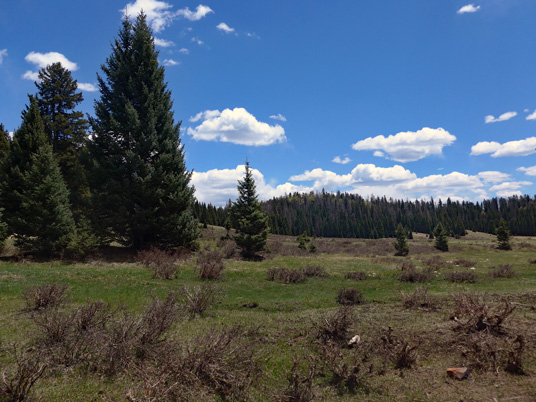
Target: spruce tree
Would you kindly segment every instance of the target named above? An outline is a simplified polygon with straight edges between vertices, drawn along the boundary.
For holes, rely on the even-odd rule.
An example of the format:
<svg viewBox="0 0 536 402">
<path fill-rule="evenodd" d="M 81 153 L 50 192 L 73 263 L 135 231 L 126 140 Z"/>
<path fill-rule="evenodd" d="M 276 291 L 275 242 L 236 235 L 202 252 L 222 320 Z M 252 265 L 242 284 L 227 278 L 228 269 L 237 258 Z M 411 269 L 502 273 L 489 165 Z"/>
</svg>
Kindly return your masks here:
<svg viewBox="0 0 536 402">
<path fill-rule="evenodd" d="M 447 252 L 449 248 L 448 245 L 448 240 L 446 232 L 441 222 L 439 222 L 435 228 L 434 231 L 435 242 L 434 247 L 439 250 L 445 252 Z"/>
<path fill-rule="evenodd" d="M 506 221 L 503 219 L 501 219 L 499 225 L 496 230 L 497 244 L 497 249 L 504 250 L 511 250 L 512 248 L 510 242 L 510 232 L 507 225 Z"/>
<path fill-rule="evenodd" d="M 0 123 L 0 160 L 1 160 L 6 157 L 9 151 L 10 147 L 10 143 L 11 143 L 8 131 L 4 128 L 4 124 Z"/>
<path fill-rule="evenodd" d="M 80 155 L 87 142 L 87 136 L 88 122 L 81 111 L 75 111 L 76 107 L 83 101 L 82 93 L 78 90 L 77 81 L 73 79 L 71 72 L 59 63 L 54 63 L 39 70 L 39 79 L 35 84 L 38 90 L 36 98 L 45 127 L 45 132 L 52 147 L 55 157 L 58 162 L 64 179 L 70 191 L 71 202 L 77 211 L 81 208 L 84 201 L 89 195 L 87 182 L 85 178 L 85 172 L 80 161 Z"/>
<path fill-rule="evenodd" d="M 3 217 L 3 208 L 0 208 L 0 251 L 2 251 L 5 245 L 5 240 L 7 239 L 8 235 L 8 231 L 7 224 L 4 222 Z"/>
<path fill-rule="evenodd" d="M 261 208 L 257 195 L 255 182 L 248 162 L 246 161 L 244 179 L 238 181 L 238 187 L 239 196 L 236 202 L 233 203 L 231 211 L 231 218 L 232 224 L 236 231 L 235 241 L 237 245 L 241 250 L 242 256 L 247 259 L 255 258 L 258 252 L 265 249 L 269 231 L 268 222 L 268 218 Z"/>
<path fill-rule="evenodd" d="M 51 146 L 47 144 L 40 147 L 37 153 L 32 155 L 30 169 L 24 173 L 24 189 L 21 195 L 22 202 L 20 206 L 21 214 L 17 215 L 15 225 L 16 229 L 15 236 L 15 244 L 22 251 L 34 254 L 47 255 L 57 254 L 65 250 L 75 233 L 74 221 L 70 210 L 68 190 L 63 179 L 58 165 L 53 155 Z"/>
<path fill-rule="evenodd" d="M 89 146 L 92 159 L 91 175 L 93 223 L 100 233 L 109 239 L 114 239 L 125 245 L 140 249 L 152 246 L 167 248 L 180 246 L 191 247 L 199 236 L 198 225 L 191 213 L 194 189 L 190 186 L 191 172 L 186 170 L 183 149 L 179 136 L 180 122 L 175 124 L 172 109 L 171 94 L 164 80 L 164 69 L 159 65 L 151 31 L 147 24 L 146 17 L 142 12 L 134 23 L 125 18 L 118 36 L 112 47 L 112 53 L 102 67 L 103 77 L 97 76 L 101 97 L 95 103 L 95 118 L 90 120 L 94 134 Z"/>
<path fill-rule="evenodd" d="M 404 256 L 408 255 L 409 251 L 409 246 L 407 242 L 406 230 L 405 230 L 403 226 L 399 223 L 396 230 L 395 235 L 396 233 L 396 241 L 394 244 L 395 249 L 397 250 L 396 255 L 399 256 Z"/>
</svg>

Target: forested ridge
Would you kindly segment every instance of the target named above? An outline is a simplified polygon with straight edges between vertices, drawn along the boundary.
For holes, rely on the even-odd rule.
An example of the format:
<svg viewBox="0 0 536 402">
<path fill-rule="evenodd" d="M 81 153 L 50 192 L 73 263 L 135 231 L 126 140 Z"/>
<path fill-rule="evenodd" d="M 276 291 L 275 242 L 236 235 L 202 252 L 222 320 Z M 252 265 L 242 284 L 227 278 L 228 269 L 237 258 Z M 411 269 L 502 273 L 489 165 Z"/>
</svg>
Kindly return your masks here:
<svg viewBox="0 0 536 402">
<path fill-rule="evenodd" d="M 503 198 L 493 198 L 479 202 L 442 200 L 416 201 L 395 200 L 384 197 L 375 197 L 365 198 L 356 194 L 323 192 L 304 194 L 296 193 L 271 199 L 262 203 L 262 207 L 269 217 L 271 234 L 298 235 L 305 232 L 310 235 L 321 237 L 367 238 L 394 237 L 397 225 L 401 223 L 408 231 L 425 233 L 429 233 L 440 221 L 450 236 L 463 236 L 467 230 L 494 233 L 502 217 L 506 221 L 513 235 L 536 236 L 536 198 L 528 195 Z M 202 223 L 222 226 L 227 216 L 228 207 L 217 207 L 197 202 L 194 206 L 194 213 Z"/>
</svg>

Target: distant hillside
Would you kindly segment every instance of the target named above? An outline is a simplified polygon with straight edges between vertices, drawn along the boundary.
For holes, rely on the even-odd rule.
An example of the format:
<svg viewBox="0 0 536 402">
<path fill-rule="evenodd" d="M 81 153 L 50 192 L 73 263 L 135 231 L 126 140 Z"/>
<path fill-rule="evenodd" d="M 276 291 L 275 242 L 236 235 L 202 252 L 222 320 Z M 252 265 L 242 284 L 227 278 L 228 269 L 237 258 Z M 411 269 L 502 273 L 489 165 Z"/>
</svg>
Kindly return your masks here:
<svg viewBox="0 0 536 402">
<path fill-rule="evenodd" d="M 407 201 L 373 197 L 366 199 L 356 194 L 340 193 L 324 193 L 294 194 L 271 199 L 262 203 L 264 211 L 269 215 L 271 232 L 275 234 L 296 235 L 306 232 L 310 235 L 322 237 L 369 238 L 393 237 L 398 223 L 402 223 L 409 231 L 428 233 L 441 221 L 451 236 L 463 236 L 467 230 L 493 233 L 501 218 L 505 219 L 513 235 L 536 235 L 536 197 L 524 196 L 514 196 L 507 198 L 494 198 L 480 202 L 455 202 L 447 199 L 446 203 L 430 201 Z M 202 223 L 223 226 L 229 207 L 216 207 L 197 202 L 193 210 L 196 216 Z"/>
</svg>

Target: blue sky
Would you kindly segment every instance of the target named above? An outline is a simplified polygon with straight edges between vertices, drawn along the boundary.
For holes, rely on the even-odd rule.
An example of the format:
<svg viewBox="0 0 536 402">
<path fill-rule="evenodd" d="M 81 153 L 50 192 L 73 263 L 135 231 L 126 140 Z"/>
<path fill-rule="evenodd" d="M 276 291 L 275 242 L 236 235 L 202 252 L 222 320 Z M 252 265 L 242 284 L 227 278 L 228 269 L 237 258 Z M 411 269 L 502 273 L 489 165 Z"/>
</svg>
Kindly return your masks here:
<svg viewBox="0 0 536 402">
<path fill-rule="evenodd" d="M 476 0 L 472 3 L 458 0 L 310 1 L 211 1 L 103 0 L 85 1 L 59 0 L 16 0 L 0 4 L 0 120 L 10 132 L 17 128 L 29 93 L 35 93 L 35 72 L 48 63 L 59 61 L 71 70 L 86 98 L 80 109 L 92 115 L 94 99 L 100 97 L 95 87 L 96 76 L 111 51 L 110 43 L 116 37 L 124 11 L 134 16 L 142 8 L 148 16 L 174 101 L 175 118 L 182 121 L 182 139 L 199 200 L 219 204 L 236 197 L 236 180 L 243 176 L 245 158 L 253 166 L 259 192 L 264 199 L 296 191 L 343 191 L 405 199 L 428 198 L 471 200 L 516 194 L 536 194 L 536 28 L 536 3 L 532 0 Z"/>
</svg>

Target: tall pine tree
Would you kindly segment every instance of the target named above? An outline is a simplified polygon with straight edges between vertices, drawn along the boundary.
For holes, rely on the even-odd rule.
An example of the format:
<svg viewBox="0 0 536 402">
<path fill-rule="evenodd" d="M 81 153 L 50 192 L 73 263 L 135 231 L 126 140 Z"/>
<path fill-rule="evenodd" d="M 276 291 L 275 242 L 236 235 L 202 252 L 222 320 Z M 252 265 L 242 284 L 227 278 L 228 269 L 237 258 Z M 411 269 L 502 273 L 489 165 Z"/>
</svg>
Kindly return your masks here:
<svg viewBox="0 0 536 402">
<path fill-rule="evenodd" d="M 102 69 L 104 77 L 97 76 L 101 97 L 95 103 L 95 118 L 89 120 L 95 133 L 89 145 L 93 164 L 90 184 L 93 192 L 92 208 L 94 212 L 93 221 L 101 235 L 139 249 L 154 246 L 165 248 L 181 246 L 191 247 L 199 235 L 197 224 L 191 213 L 194 189 L 190 186 L 191 172 L 186 170 L 183 151 L 179 135 L 180 123 L 175 124 L 173 117 L 171 95 L 164 80 L 164 69 L 159 65 L 151 31 L 147 24 L 145 15 L 141 13 L 134 24 L 125 18 L 118 36 L 112 47 L 112 52 Z"/>
<path fill-rule="evenodd" d="M 235 241 L 237 245 L 241 250 L 243 257 L 250 259 L 255 257 L 257 252 L 264 250 L 267 240 L 269 231 L 268 222 L 268 218 L 261 208 L 260 203 L 257 198 L 255 182 L 248 162 L 246 160 L 244 180 L 238 180 L 238 188 L 239 196 L 237 200 L 233 205 L 231 211 L 231 218 L 232 224 L 236 231 Z"/>
</svg>

